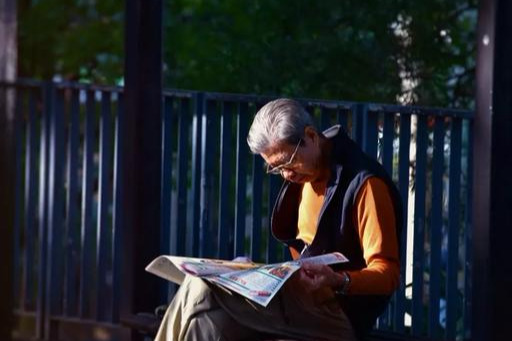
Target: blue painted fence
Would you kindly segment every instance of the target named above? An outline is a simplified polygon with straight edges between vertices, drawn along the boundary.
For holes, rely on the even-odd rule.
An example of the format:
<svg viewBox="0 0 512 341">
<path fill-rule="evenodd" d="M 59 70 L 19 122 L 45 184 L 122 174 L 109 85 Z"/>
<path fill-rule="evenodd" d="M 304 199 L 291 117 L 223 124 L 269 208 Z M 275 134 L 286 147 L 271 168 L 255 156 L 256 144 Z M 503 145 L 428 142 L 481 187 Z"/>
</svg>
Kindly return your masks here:
<svg viewBox="0 0 512 341">
<path fill-rule="evenodd" d="M 70 320 L 92 326 L 101 326 L 114 335 L 122 335 L 124 329 L 119 326 L 120 265 L 123 260 L 120 239 L 122 213 L 118 201 L 123 170 L 119 168 L 119 123 L 123 118 L 122 88 L 78 84 L 20 81 L 14 83 L 1 83 L 0 87 L 15 92 L 17 156 L 14 288 L 16 314 L 21 322 L 16 334 L 49 339 Z M 457 110 L 335 101 L 301 100 L 322 129 L 339 122 L 365 151 L 377 158 L 392 176 L 403 196 L 406 215 L 403 232 L 402 263 L 402 282 L 387 312 L 378 320 L 378 329 L 442 340 L 469 339 L 471 298 L 471 159 L 472 113 Z M 269 214 L 281 182 L 279 177 L 265 175 L 262 158 L 250 154 L 245 140 L 253 115 L 269 98 L 255 96 L 170 90 L 162 93 L 162 190 L 160 199 L 162 204 L 161 253 L 224 258 L 246 255 L 257 261 L 272 262 L 287 259 L 287 252 L 269 235 Z M 163 282 L 163 292 L 173 294 Z"/>
</svg>

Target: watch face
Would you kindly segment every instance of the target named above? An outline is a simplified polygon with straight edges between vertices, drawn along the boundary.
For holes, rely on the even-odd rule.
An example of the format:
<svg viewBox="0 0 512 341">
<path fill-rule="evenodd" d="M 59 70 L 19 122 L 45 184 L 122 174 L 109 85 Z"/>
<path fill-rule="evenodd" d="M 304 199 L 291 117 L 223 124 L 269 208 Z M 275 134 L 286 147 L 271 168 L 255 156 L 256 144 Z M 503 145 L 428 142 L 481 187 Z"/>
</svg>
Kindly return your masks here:
<svg viewBox="0 0 512 341">
<path fill-rule="evenodd" d="M 344 272 L 342 273 L 344 278 L 343 283 L 340 289 L 338 290 L 340 294 L 346 294 L 348 288 L 350 283 L 350 277 L 347 272 Z"/>
</svg>

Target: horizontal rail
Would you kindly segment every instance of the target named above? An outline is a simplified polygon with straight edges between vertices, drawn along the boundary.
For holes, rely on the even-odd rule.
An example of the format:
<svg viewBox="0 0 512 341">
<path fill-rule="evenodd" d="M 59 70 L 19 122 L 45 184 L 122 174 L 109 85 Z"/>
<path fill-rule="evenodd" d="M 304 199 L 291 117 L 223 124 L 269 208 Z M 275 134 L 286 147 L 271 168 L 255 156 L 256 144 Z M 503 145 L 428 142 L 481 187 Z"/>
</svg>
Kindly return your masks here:
<svg viewBox="0 0 512 341">
<path fill-rule="evenodd" d="M 311 106 L 335 109 L 352 109 L 355 104 L 364 104 L 368 106 L 368 110 L 373 111 L 400 113 L 437 116 L 445 116 L 465 118 L 471 119 L 474 115 L 473 111 L 468 110 L 434 107 L 407 105 L 400 105 L 366 102 L 357 102 L 303 98 L 296 98 L 306 106 Z M 202 92 L 198 91 L 167 88 L 163 90 L 162 95 L 178 98 L 192 98 L 198 94 L 203 94 L 206 100 L 209 100 L 244 103 L 248 102 L 261 103 L 265 103 L 278 97 L 276 96 L 266 96 L 251 94 L 221 93 L 219 92 Z M 101 85 L 64 81 L 59 81 L 55 82 L 51 82 L 56 88 L 63 89 L 73 89 L 103 91 L 115 93 L 123 92 L 123 86 L 115 86 Z M 0 87 L 41 87 L 48 83 L 47 81 L 28 79 L 19 79 L 15 81 L 0 81 Z"/>
</svg>

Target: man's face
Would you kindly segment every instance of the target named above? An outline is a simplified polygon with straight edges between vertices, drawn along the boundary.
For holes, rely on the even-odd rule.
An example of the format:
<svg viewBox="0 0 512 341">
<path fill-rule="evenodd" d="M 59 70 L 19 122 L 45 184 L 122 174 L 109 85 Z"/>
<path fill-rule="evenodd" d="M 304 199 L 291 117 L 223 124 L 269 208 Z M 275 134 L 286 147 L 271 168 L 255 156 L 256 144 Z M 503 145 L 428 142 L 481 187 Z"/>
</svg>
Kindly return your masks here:
<svg viewBox="0 0 512 341">
<path fill-rule="evenodd" d="M 272 145 L 261 154 L 270 169 L 278 168 L 282 177 L 290 182 L 299 183 L 311 182 L 316 180 L 321 173 L 320 164 L 320 158 L 319 137 L 315 130 L 309 127 L 305 129 L 305 134 L 300 143 L 292 145 L 287 143 L 282 142 Z"/>
</svg>

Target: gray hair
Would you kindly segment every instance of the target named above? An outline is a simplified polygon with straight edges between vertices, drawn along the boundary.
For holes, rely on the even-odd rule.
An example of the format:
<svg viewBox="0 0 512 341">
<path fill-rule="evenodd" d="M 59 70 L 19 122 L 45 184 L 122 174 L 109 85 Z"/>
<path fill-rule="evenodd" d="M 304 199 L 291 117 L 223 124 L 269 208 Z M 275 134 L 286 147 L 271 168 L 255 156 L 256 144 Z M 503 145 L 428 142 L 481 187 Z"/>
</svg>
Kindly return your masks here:
<svg viewBox="0 0 512 341">
<path fill-rule="evenodd" d="M 296 144 L 304 135 L 305 127 L 314 125 L 311 117 L 301 104 L 294 100 L 283 98 L 269 102 L 259 110 L 254 119 L 249 131 L 247 142 L 252 153 L 256 154 L 260 154 L 272 145 L 279 142 L 285 142 L 291 144 Z"/>
</svg>

